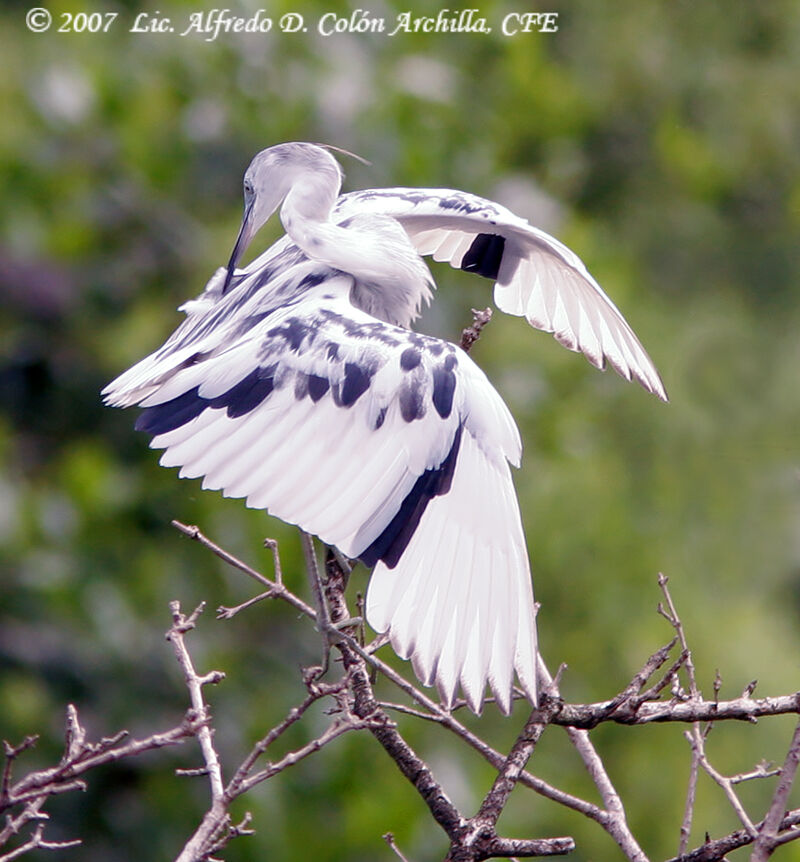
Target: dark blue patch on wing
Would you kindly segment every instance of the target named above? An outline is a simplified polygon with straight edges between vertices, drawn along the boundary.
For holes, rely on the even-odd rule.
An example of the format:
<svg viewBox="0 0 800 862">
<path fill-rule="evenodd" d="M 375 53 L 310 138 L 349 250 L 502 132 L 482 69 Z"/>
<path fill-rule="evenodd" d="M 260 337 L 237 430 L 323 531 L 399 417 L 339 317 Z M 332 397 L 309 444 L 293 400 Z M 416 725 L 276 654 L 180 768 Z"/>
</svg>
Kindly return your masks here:
<svg viewBox="0 0 800 862">
<path fill-rule="evenodd" d="M 297 287 L 298 290 L 312 288 L 317 286 L 326 280 L 330 275 L 325 271 L 319 271 L 310 273 L 302 278 Z"/>
<path fill-rule="evenodd" d="M 321 308 L 316 312 L 315 319 L 319 325 L 330 324 L 340 328 L 345 335 L 358 339 L 369 339 L 390 346 L 395 347 L 401 343 L 399 336 L 406 337 L 407 331 L 380 321 L 369 323 L 359 323 L 339 313 L 327 308 Z"/>
<path fill-rule="evenodd" d="M 432 399 L 434 406 L 438 413 L 442 418 L 446 418 L 451 414 L 453 399 L 456 386 L 456 377 L 446 361 L 444 366 L 435 368 L 433 372 L 433 390 Z"/>
<path fill-rule="evenodd" d="M 309 344 L 313 341 L 316 334 L 316 330 L 301 319 L 296 317 L 292 317 L 287 319 L 284 323 L 271 329 L 267 332 L 267 336 L 275 338 L 280 337 L 285 340 L 285 346 L 294 351 L 299 351 L 303 343 L 306 339 Z"/>
<path fill-rule="evenodd" d="M 318 401 L 325 395 L 328 390 L 330 385 L 327 378 L 315 375 L 308 375 L 308 393 L 314 403 Z"/>
<path fill-rule="evenodd" d="M 297 400 L 301 400 L 308 395 L 308 388 L 309 378 L 305 373 L 298 371 L 295 378 L 294 395 Z"/>
<path fill-rule="evenodd" d="M 380 560 L 389 568 L 395 568 L 414 534 L 428 504 L 434 497 L 441 496 L 449 492 L 459 451 L 462 429 L 459 424 L 449 452 L 443 462 L 436 468 L 427 470 L 419 477 L 409 493 L 402 503 L 398 512 L 374 542 L 359 555 L 359 559 L 368 567 L 372 567 Z"/>
<path fill-rule="evenodd" d="M 164 403 L 151 407 L 145 408 L 138 418 L 135 424 L 135 429 L 154 435 L 163 434 L 178 428 L 200 415 L 208 405 L 208 401 L 198 395 L 199 387 L 194 387 L 181 395 Z"/>
<path fill-rule="evenodd" d="M 476 201 L 471 201 L 459 194 L 455 194 L 449 197 L 439 199 L 439 207 L 445 210 L 455 210 L 470 214 L 476 212 L 480 212 L 484 207 Z"/>
<path fill-rule="evenodd" d="M 355 363 L 346 363 L 344 379 L 340 391 L 340 396 L 341 406 L 348 407 L 352 406 L 358 399 L 369 387 L 372 374 L 370 370 Z"/>
<path fill-rule="evenodd" d="M 422 386 L 419 381 L 409 381 L 402 386 L 399 393 L 399 404 L 402 418 L 407 422 L 411 422 L 416 419 L 420 419 L 425 415 L 424 400 L 424 394 Z"/>
<path fill-rule="evenodd" d="M 177 429 L 198 416 L 207 408 L 226 408 L 228 417 L 236 418 L 250 412 L 267 398 L 274 389 L 274 377 L 277 366 L 273 365 L 266 367 L 259 367 L 221 395 L 208 399 L 199 395 L 199 386 L 193 388 L 171 400 L 155 406 L 145 408 L 135 423 L 135 429 L 156 436 Z"/>
<path fill-rule="evenodd" d="M 207 401 L 207 405 L 213 408 L 227 408 L 227 415 L 231 418 L 237 418 L 251 411 L 260 404 L 270 395 L 274 388 L 274 375 L 276 366 L 258 367 L 238 383 L 221 395 Z"/>
<path fill-rule="evenodd" d="M 476 236 L 461 262 L 461 270 L 473 272 L 490 279 L 495 280 L 497 277 L 505 246 L 505 238 L 499 235 L 482 233 Z"/>
<path fill-rule="evenodd" d="M 400 363 L 401 369 L 408 371 L 417 367 L 421 361 L 421 353 L 414 347 L 409 347 L 403 351 L 400 357 Z"/>
<path fill-rule="evenodd" d="M 190 367 L 206 359 L 209 354 L 201 352 L 197 352 L 189 357 L 180 364 L 179 368 L 182 369 Z"/>
</svg>

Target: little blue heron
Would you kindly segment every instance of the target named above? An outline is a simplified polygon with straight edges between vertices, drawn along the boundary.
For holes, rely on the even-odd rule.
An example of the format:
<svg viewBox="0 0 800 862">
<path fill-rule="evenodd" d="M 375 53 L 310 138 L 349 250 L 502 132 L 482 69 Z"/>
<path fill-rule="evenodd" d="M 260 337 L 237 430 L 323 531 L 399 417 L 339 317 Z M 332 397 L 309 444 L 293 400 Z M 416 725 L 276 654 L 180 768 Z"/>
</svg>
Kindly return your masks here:
<svg viewBox="0 0 800 862">
<path fill-rule="evenodd" d="M 667 400 L 659 375 L 631 328 L 579 259 L 560 242 L 494 202 L 452 189 L 390 188 L 341 194 L 342 170 L 328 148 L 308 143 L 283 143 L 256 154 L 244 177 L 244 216 L 228 267 L 218 269 L 200 296 L 180 307 L 188 316 L 164 345 L 108 385 L 103 394 L 110 405 L 144 407 L 136 427 L 150 434 L 164 466 L 179 466 L 181 477 L 203 477 L 203 488 L 219 489 L 304 530 L 372 568 L 365 613 L 374 630 L 387 633 L 397 654 L 409 659 L 423 684 L 436 684 L 446 706 L 453 704 L 459 684 L 471 709 L 480 712 L 488 683 L 502 711 L 510 711 L 515 673 L 526 696 L 536 701 L 536 625 L 529 561 L 509 465 L 519 466 L 522 441 L 508 408 L 476 363 L 458 346 L 409 329 L 435 287 L 423 255 L 494 281 L 494 302 L 502 310 L 522 317 L 601 369 L 608 361 L 622 376 Z M 278 208 L 286 234 L 244 269 L 236 268 L 253 236 Z"/>
</svg>

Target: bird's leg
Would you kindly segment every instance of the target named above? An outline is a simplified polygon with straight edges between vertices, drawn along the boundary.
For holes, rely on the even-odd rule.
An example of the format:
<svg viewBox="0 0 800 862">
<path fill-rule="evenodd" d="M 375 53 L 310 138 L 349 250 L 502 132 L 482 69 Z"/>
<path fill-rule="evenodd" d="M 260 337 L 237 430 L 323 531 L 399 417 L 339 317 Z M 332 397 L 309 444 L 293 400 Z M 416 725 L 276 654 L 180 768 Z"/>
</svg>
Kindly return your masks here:
<svg viewBox="0 0 800 862">
<path fill-rule="evenodd" d="M 312 536 L 304 531 L 300 530 L 303 549 L 310 586 L 314 604 L 317 612 L 317 628 L 322 637 L 322 659 L 319 673 L 320 677 L 327 672 L 329 666 L 331 645 L 348 638 L 340 629 L 357 624 L 361 621 L 357 619 L 344 618 L 334 622 L 331 618 L 331 613 L 326 599 Z M 326 560 L 332 560 L 333 564 L 340 567 L 341 571 L 349 575 L 349 565 L 339 553 L 342 562 L 334 555 L 332 549 L 328 549 Z"/>
<path fill-rule="evenodd" d="M 338 548 L 332 546 L 328 546 L 326 556 L 326 575 L 331 560 L 335 559 L 344 577 L 345 587 L 352 571 L 352 564 Z"/>
<path fill-rule="evenodd" d="M 326 581 L 326 591 L 331 609 L 331 622 L 337 632 L 343 632 L 345 628 L 359 627 L 363 626 L 363 620 L 361 616 L 353 617 L 342 615 L 342 610 L 348 611 L 345 603 L 332 600 L 331 589 L 336 589 L 341 593 L 346 588 L 352 568 L 349 560 L 335 547 L 327 547 L 325 559 Z"/>
<path fill-rule="evenodd" d="M 301 540 L 306 564 L 306 568 L 316 613 L 317 628 L 322 637 L 322 658 L 319 676 L 325 675 L 329 666 L 330 646 L 330 639 L 329 634 L 332 627 L 329 610 L 324 596 L 317 558 L 312 536 L 300 529 Z"/>
</svg>

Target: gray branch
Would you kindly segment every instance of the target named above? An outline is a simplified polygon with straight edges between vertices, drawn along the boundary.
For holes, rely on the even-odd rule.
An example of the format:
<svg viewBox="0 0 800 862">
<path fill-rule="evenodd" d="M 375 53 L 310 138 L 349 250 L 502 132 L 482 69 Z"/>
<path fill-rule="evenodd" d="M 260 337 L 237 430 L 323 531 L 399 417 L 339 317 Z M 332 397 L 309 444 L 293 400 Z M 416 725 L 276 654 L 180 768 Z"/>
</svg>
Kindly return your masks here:
<svg viewBox="0 0 800 862">
<path fill-rule="evenodd" d="M 599 724 L 642 725 L 667 722 L 685 723 L 692 752 L 692 764 L 678 856 L 669 862 L 716 862 L 735 849 L 753 844 L 752 862 L 766 862 L 778 847 L 800 838 L 800 810 L 784 811 L 800 760 L 800 722 L 796 729 L 781 770 L 770 770 L 763 764 L 739 775 L 725 776 L 710 763 L 705 742 L 714 723 L 725 720 L 756 722 L 759 718 L 789 713 L 800 715 L 800 693 L 754 699 L 752 683 L 735 699 L 720 701 L 721 680 L 716 678 L 713 701 L 704 699 L 698 687 L 687 638 L 663 575 L 658 578 L 666 602 L 658 608 L 676 632 L 675 638 L 650 656 L 624 689 L 607 701 L 573 705 L 562 701 L 557 687 L 540 658 L 541 696 L 507 755 L 495 750 L 457 719 L 460 701 L 451 712 L 374 654 L 387 640 L 382 635 L 367 646 L 347 633 L 361 628 L 360 616 L 352 617 L 344 597 L 350 565 L 339 554 L 328 552 L 323 579 L 310 536 L 304 544 L 315 607 L 306 603 L 283 584 L 277 543 L 266 540 L 274 556 L 275 575 L 270 579 L 215 544 L 196 528 L 173 522 L 179 530 L 261 584 L 262 592 L 235 608 L 220 608 L 219 618 L 228 619 L 265 598 L 283 600 L 316 626 L 324 643 L 322 666 L 302 672 L 307 696 L 261 737 L 226 782 L 224 768 L 214 746 L 214 733 L 203 687 L 223 681 L 222 672 L 197 673 L 185 639 L 195 626 L 203 605 L 186 618 L 177 602 L 171 604 L 173 623 L 167 635 L 182 670 L 192 706 L 179 726 L 141 740 L 125 740 L 125 731 L 91 744 L 73 706 L 68 709 L 64 754 L 57 767 L 36 771 L 14 782 L 15 764 L 37 740 L 31 736 L 15 747 L 4 743 L 5 764 L 0 775 L 0 812 L 7 812 L 0 834 L 0 848 L 15 838 L 18 845 L 0 857 L 0 862 L 10 862 L 33 850 L 64 849 L 80 842 L 49 842 L 44 838 L 45 804 L 51 796 L 84 787 L 85 772 L 107 763 L 197 736 L 203 765 L 177 774 L 206 776 L 210 786 L 210 805 L 175 862 L 214 862 L 215 854 L 236 837 L 252 834 L 250 815 L 234 825 L 228 809 L 232 801 L 352 731 L 364 731 L 373 736 L 422 799 L 450 842 L 445 862 L 481 862 L 486 859 L 563 855 L 575 848 L 571 837 L 511 839 L 497 835 L 496 826 L 513 790 L 520 785 L 596 821 L 616 841 L 630 862 L 649 862 L 628 826 L 623 803 L 589 734 Z M 498 772 L 474 816 L 461 813 L 423 759 L 411 747 L 390 715 L 394 712 L 439 724 L 479 752 Z M 601 805 L 582 799 L 549 784 L 526 769 L 547 725 L 563 726 L 600 794 Z M 697 781 L 701 768 L 720 786 L 746 827 L 688 852 Z M 323 697 L 333 699 L 330 724 L 314 739 L 274 761 L 265 760 L 274 742 L 305 716 L 309 708 Z M 778 778 L 768 810 L 760 824 L 748 815 L 733 789 L 744 781 Z M 372 676 L 381 673 L 414 704 L 379 702 L 374 695 Z M 343 674 L 332 682 L 322 682 L 330 649 L 340 652 Z M 387 832 L 387 842 L 399 859 L 404 858 Z M 476 315 L 475 337 L 486 322 Z M 684 689 L 680 676 L 689 678 Z"/>
</svg>

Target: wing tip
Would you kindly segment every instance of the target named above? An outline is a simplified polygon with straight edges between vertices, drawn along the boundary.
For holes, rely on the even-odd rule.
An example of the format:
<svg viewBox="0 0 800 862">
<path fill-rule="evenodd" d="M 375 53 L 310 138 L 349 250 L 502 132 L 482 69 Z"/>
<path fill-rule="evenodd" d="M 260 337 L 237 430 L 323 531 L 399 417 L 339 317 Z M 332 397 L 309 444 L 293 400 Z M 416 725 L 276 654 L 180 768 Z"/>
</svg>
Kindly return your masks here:
<svg viewBox="0 0 800 862">
<path fill-rule="evenodd" d="M 662 380 L 655 367 L 651 365 L 650 368 L 646 369 L 646 373 L 638 369 L 632 369 L 632 376 L 645 390 L 654 395 L 660 400 L 665 403 L 669 403 L 669 398 Z"/>
</svg>

